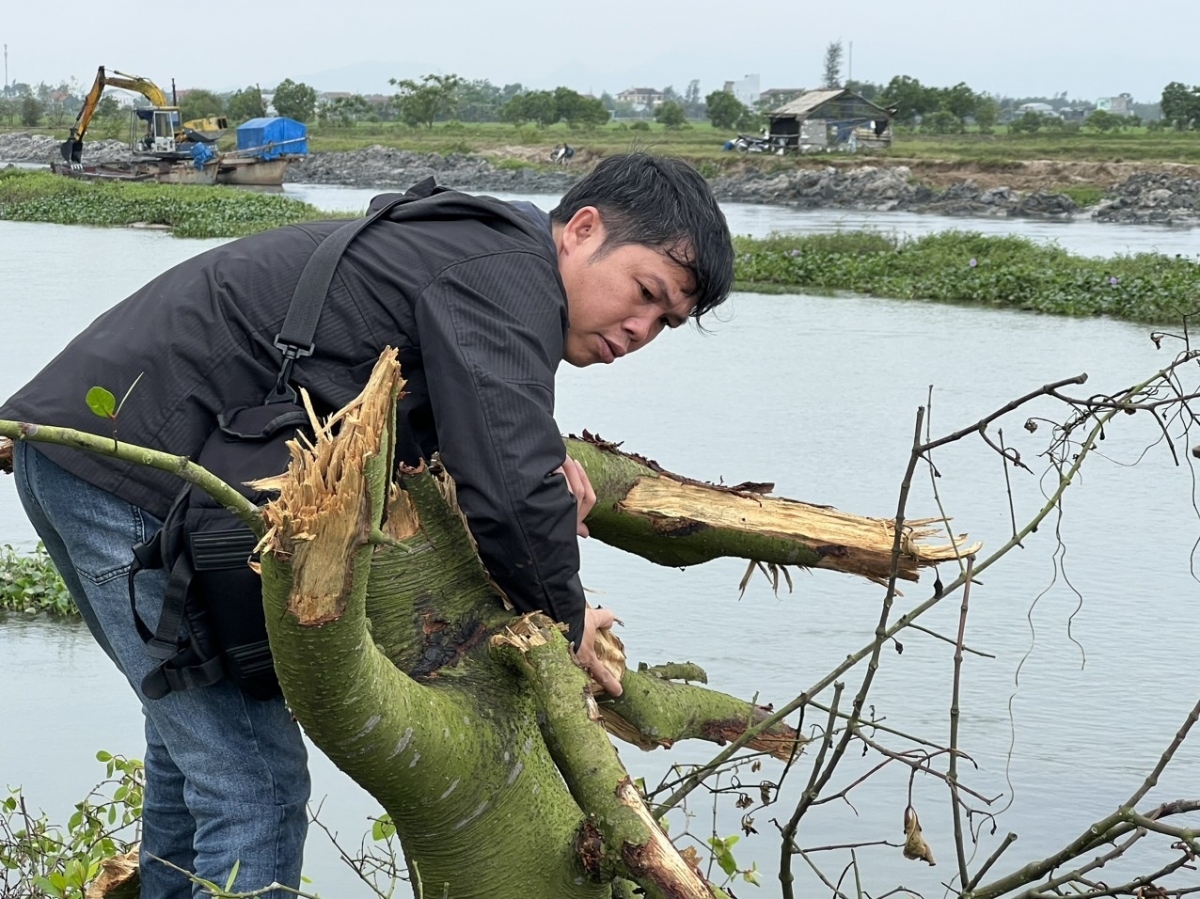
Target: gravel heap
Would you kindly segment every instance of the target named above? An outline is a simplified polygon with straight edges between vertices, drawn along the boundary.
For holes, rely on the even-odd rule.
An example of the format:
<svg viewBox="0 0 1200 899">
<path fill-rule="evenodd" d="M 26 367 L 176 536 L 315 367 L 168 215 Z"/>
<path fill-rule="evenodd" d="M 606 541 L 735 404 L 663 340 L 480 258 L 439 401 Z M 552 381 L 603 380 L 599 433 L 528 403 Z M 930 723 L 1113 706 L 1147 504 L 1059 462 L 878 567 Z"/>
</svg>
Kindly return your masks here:
<svg viewBox="0 0 1200 899">
<path fill-rule="evenodd" d="M 1121 223 L 1182 225 L 1200 224 L 1200 179 L 1187 178 L 1164 173 L 1138 173 L 1111 189 L 1108 197 L 1094 211 L 1093 215 L 1098 221 Z"/>
<path fill-rule="evenodd" d="M 902 210 L 935 212 L 946 215 L 971 216 L 1014 216 L 1059 219 L 1069 218 L 1079 208 L 1068 196 L 1041 191 L 1024 195 L 1005 187 L 982 189 L 969 179 L 939 192 L 913 180 L 910 169 L 904 166 L 886 167 L 867 166 L 844 170 L 831 166 L 820 169 L 806 169 L 775 173 L 753 171 L 715 179 L 712 187 L 719 199 L 809 208 L 842 208 L 882 211 Z"/>
<path fill-rule="evenodd" d="M 61 140 L 49 136 L 20 133 L 0 134 L 0 161 L 25 162 L 41 162 L 62 161 L 60 150 Z M 115 140 L 97 141 L 85 141 L 82 157 L 83 164 L 127 161 L 133 157 L 126 142 Z"/>
<path fill-rule="evenodd" d="M 366 187 L 408 187 L 432 175 L 440 185 L 466 191 L 481 191 L 561 194 L 579 179 L 579 175 L 566 172 L 540 172 L 528 167 L 497 167 L 485 157 L 461 154 L 416 153 L 376 145 L 364 149 L 346 152 L 314 154 L 289 166 L 286 175 L 287 181 Z"/>
</svg>

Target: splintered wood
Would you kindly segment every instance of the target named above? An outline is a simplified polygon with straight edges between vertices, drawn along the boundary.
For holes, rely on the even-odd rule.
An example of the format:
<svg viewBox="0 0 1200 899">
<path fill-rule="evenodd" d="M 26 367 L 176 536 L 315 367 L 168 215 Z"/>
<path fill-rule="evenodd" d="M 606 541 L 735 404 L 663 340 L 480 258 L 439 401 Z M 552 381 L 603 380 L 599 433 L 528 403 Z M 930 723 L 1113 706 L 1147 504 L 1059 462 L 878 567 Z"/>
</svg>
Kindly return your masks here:
<svg viewBox="0 0 1200 899">
<path fill-rule="evenodd" d="M 797 544 L 817 556 L 811 567 L 835 570 L 882 581 L 890 574 L 895 536 L 895 521 L 862 517 L 823 507 L 787 499 L 740 493 L 662 476 L 640 478 L 617 506 L 621 511 L 663 523 L 682 522 L 691 533 L 710 528 L 755 537 L 777 538 Z M 905 521 L 902 534 L 898 575 L 905 580 L 918 580 L 918 569 L 979 551 L 980 544 L 966 545 L 966 535 L 954 536 L 955 545 L 924 545 L 920 541 L 939 533 L 939 518 Z"/>
<path fill-rule="evenodd" d="M 346 561 L 369 539 L 372 528 L 371 492 L 365 471 L 367 462 L 381 455 L 398 394 L 403 384 L 395 351 L 389 350 L 381 356 L 361 394 L 318 430 L 312 447 L 294 441 L 289 444 L 292 458 L 286 475 L 277 480 L 280 496 L 263 510 L 268 530 L 261 543 L 262 550 L 291 560 L 293 583 L 288 609 L 304 624 L 319 624 L 339 617 L 354 573 Z M 396 496 L 391 502 L 392 511 L 400 511 Z"/>
</svg>

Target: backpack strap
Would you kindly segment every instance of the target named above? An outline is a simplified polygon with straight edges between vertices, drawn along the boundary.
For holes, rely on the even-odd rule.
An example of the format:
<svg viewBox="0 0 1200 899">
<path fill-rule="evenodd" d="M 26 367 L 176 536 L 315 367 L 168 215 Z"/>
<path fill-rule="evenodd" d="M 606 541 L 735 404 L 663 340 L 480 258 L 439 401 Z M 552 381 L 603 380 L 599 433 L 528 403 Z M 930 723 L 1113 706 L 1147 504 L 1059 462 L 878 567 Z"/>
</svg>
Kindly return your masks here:
<svg viewBox="0 0 1200 899">
<path fill-rule="evenodd" d="M 315 348 L 313 340 L 320 315 L 337 266 L 344 251 L 359 233 L 376 221 L 387 216 L 396 206 L 429 196 L 433 191 L 433 179 L 429 178 L 385 205 L 369 216 L 343 226 L 322 240 L 308 261 L 297 284 L 284 323 L 273 341 L 284 357 L 276 384 L 263 403 L 298 402 L 295 392 L 288 383 L 296 359 L 312 355 Z"/>
<path fill-rule="evenodd" d="M 161 567 L 161 530 L 153 539 L 134 547 L 135 561 L 129 572 L 129 593 L 134 622 L 150 656 L 160 662 L 142 681 L 141 690 L 148 699 L 159 699 L 171 692 L 212 685 L 221 680 L 224 675 L 220 654 L 198 664 L 190 654 L 188 641 L 181 638 L 187 593 L 194 574 L 188 553 L 179 553 L 172 567 L 155 631 L 151 632 L 136 606 L 134 582 L 137 573 L 148 568 Z"/>
</svg>

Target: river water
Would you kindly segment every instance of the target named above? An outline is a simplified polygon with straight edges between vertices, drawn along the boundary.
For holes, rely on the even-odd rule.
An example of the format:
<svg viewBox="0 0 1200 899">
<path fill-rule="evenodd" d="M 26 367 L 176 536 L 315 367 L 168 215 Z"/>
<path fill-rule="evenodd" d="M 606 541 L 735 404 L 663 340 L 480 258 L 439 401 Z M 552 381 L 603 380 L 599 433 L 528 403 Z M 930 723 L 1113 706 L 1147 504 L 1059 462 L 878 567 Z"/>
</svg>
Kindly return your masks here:
<svg viewBox="0 0 1200 899">
<path fill-rule="evenodd" d="M 1111 392 L 1148 376 L 1169 361 L 1138 325 L 865 298 L 737 294 L 704 333 L 688 328 L 611 367 L 562 371 L 557 415 L 564 432 L 592 431 L 689 476 L 728 483 L 771 480 L 781 494 L 868 515 L 893 515 L 912 437 L 914 414 L 933 387 L 933 434 L 956 430 L 1046 382 L 1087 371 L 1090 380 L 1075 395 Z M 995 826 L 976 818 L 982 836 L 976 866 L 1009 830 L 1021 834 L 994 872 L 1043 856 L 1113 809 L 1138 787 L 1197 699 L 1198 584 L 1191 572 L 1200 523 L 1190 454 L 1177 465 L 1158 439 L 1160 431 L 1144 414 L 1118 420 L 1066 499 L 1058 527 L 1049 522 L 983 577 L 971 596 L 966 642 L 977 651 L 964 661 L 960 744 L 975 760 L 961 778 L 1002 812 Z M 776 596 L 762 576 L 737 595 L 745 565 L 726 560 L 682 571 L 661 568 L 592 541 L 584 541 L 584 581 L 600 603 L 618 610 L 629 659 L 652 663 L 689 660 L 706 668 L 713 688 L 775 704 L 787 702 L 872 638 L 882 596 L 880 588 L 833 572 L 794 573 L 795 589 Z M 23 787 L 30 802 L 61 820 L 104 772 L 92 759 L 96 750 L 140 754 L 140 716 L 119 676 L 81 628 L 11 618 L 0 624 L 0 785 Z M 0 222 L 0 296 L 6 312 L 6 351 L 0 359 L 0 394 L 10 394 L 95 315 L 164 269 L 218 242 L 178 240 L 161 233 Z M 954 871 L 949 803 L 938 781 L 918 776 L 911 793 L 939 866 L 903 860 L 899 851 L 909 777 L 894 764 L 846 798 L 814 809 L 798 835 L 802 846 L 891 841 L 858 851 L 866 889 L 875 895 L 899 885 L 935 897 Z M 911 631 L 886 652 L 869 702 L 890 727 L 943 744 L 947 741 L 953 647 Z M 938 451 L 938 493 L 956 527 L 997 548 L 1012 532 L 1004 473 L 995 454 L 970 441 Z M 1153 248 L 1192 255 L 1200 250 L 1200 233 L 1129 227 L 950 220 L 950 226 L 1024 234 L 1097 255 Z M 730 205 L 726 212 L 738 233 L 868 227 L 913 234 L 947 225 L 933 217 L 808 211 Z M 321 817 L 354 849 L 376 807 L 364 793 L 314 752 L 314 800 L 325 799 Z M 765 886 L 737 888 L 739 896 L 779 896 L 774 818 L 787 819 L 809 769 L 802 758 L 778 806 L 750 811 L 757 834 L 738 843 L 738 862 L 758 861 Z M 1041 507 L 1047 426 L 1028 433 L 1023 412 L 1001 426 L 1036 474 L 1012 473 L 1014 516 L 1023 522 Z M 322 895 L 354 899 L 370 895 L 338 861 L 325 836 L 312 830 L 306 872 Z M 1195 797 L 1200 774 L 1200 734 L 1182 748 L 1146 802 Z M 668 753 L 621 749 L 629 769 L 655 783 L 672 762 L 701 762 L 712 754 L 707 744 L 685 744 Z M 0 479 L 0 541 L 29 548 L 32 538 L 8 479 Z M 290 184 L 287 190 L 328 209 L 361 209 L 372 192 Z M 938 514 L 927 470 L 915 480 L 909 515 Z M 955 596 L 922 619 L 935 632 L 955 634 L 959 602 Z M 688 829 L 703 839 L 713 826 L 709 799 L 696 797 Z M 832 790 L 844 789 L 874 760 L 853 755 Z M 739 774 L 756 799 L 759 780 L 779 777 L 778 764 Z M 721 835 L 736 831 L 742 813 L 723 803 L 716 818 Z M 835 880 L 849 857 L 828 851 L 816 859 Z M 929 595 L 928 576 L 897 603 L 904 610 Z M 795 861 L 804 896 L 818 888 Z M 844 678 L 849 696 L 863 678 L 857 668 Z M 1031 410 L 1050 417 L 1057 411 L 1043 402 Z M 880 733 L 894 749 L 909 745 Z"/>
</svg>

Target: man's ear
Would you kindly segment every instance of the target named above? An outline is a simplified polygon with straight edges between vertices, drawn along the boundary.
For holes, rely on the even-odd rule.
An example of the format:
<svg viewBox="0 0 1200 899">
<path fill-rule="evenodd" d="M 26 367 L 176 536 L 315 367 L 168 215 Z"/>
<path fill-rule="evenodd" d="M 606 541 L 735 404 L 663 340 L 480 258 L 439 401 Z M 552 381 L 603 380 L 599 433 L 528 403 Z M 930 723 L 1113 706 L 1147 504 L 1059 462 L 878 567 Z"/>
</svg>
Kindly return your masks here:
<svg viewBox="0 0 1200 899">
<path fill-rule="evenodd" d="M 564 248 L 570 251 L 586 248 L 598 241 L 602 244 L 604 238 L 603 227 L 598 209 L 593 206 L 586 206 L 579 209 L 564 226 L 563 235 L 563 242 Z"/>
</svg>

